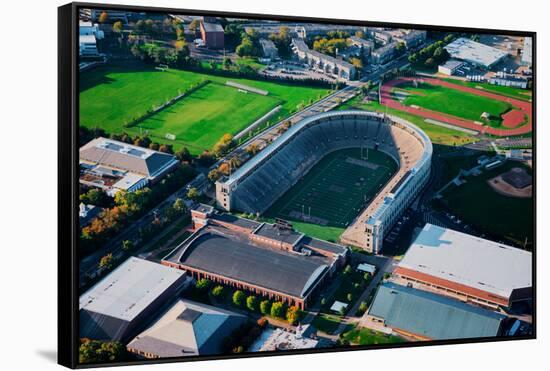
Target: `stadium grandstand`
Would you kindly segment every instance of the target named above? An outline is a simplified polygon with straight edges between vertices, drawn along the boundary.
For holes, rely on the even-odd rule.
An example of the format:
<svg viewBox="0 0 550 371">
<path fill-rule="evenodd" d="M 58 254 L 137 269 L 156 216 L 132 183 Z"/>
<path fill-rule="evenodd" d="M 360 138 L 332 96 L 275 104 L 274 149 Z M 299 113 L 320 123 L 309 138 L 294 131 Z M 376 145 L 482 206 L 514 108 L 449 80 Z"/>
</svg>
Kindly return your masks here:
<svg viewBox="0 0 550 371">
<path fill-rule="evenodd" d="M 409 205 L 429 178 L 432 150 L 431 141 L 420 129 L 406 121 L 396 117 L 365 111 L 335 111 L 309 117 L 297 123 L 275 140 L 266 148 L 228 177 L 221 178 L 216 184 L 217 206 L 228 211 L 236 210 L 248 213 L 263 213 L 278 199 L 302 178 L 326 155 L 338 150 L 350 148 L 363 148 L 379 151 L 391 157 L 398 164 L 398 170 L 393 176 L 380 190 L 347 228 L 341 237 L 341 243 L 357 246 L 374 253 L 380 253 L 385 234 Z"/>
</svg>

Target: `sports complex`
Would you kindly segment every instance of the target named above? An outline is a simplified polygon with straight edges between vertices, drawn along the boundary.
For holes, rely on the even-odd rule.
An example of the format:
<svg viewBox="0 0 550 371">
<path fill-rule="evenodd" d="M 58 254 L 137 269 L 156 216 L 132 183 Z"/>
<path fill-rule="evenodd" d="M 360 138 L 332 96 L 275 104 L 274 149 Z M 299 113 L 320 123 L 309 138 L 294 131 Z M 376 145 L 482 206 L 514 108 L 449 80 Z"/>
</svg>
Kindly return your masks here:
<svg viewBox="0 0 550 371">
<path fill-rule="evenodd" d="M 432 147 L 430 139 L 414 125 L 400 118 L 366 111 L 333 111 L 309 117 L 295 124 L 256 156 L 228 177 L 223 178 L 216 182 L 216 196 L 218 207 L 228 211 L 238 211 L 255 214 L 264 214 L 317 225 L 345 227 L 339 241 L 376 253 L 380 252 L 385 234 L 410 204 L 428 179 L 431 165 Z"/>
<path fill-rule="evenodd" d="M 266 81 L 243 78 L 235 76 L 226 77 L 204 72 L 173 69 L 159 70 L 140 64 L 130 65 L 115 65 L 98 67 L 80 74 L 80 125 L 90 129 L 98 127 L 104 129 L 108 135 L 126 133 L 131 136 L 148 135 L 153 142 L 171 144 L 176 151 L 186 146 L 193 155 L 212 148 L 217 141 L 225 134 L 236 135 L 276 108 L 281 108 L 268 119 L 274 122 L 290 115 L 300 105 L 305 105 L 324 96 L 330 91 L 326 88 L 275 81 Z M 228 85 L 228 81 L 248 88 L 246 89 Z M 172 100 L 175 102 L 160 109 L 167 102 Z M 258 94 L 259 89 L 267 94 Z"/>
<path fill-rule="evenodd" d="M 380 102 L 384 106 L 424 118 L 426 122 L 443 126 L 451 126 L 458 127 L 473 133 L 479 133 L 502 137 L 529 134 L 532 130 L 532 103 L 527 100 L 506 96 L 479 86 L 469 86 L 435 78 L 425 77 L 401 77 L 382 84 L 380 91 Z"/>
</svg>

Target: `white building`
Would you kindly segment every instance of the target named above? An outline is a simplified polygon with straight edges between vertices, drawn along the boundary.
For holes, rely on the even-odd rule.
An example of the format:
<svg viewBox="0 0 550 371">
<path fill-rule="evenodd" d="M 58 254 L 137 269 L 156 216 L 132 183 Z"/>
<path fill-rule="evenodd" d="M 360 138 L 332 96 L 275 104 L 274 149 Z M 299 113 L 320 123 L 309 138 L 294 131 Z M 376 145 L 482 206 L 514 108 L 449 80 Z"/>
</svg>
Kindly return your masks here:
<svg viewBox="0 0 550 371">
<path fill-rule="evenodd" d="M 524 45 L 522 53 L 522 62 L 524 65 L 531 66 L 532 64 L 532 37 L 525 37 L 524 40 Z"/>
<path fill-rule="evenodd" d="M 457 70 L 465 65 L 465 63 L 461 61 L 453 59 L 450 59 L 442 65 L 438 65 L 438 72 L 448 76 L 451 76 L 455 74 Z"/>
<path fill-rule="evenodd" d="M 412 244 L 394 272 L 396 276 L 410 283 L 413 287 L 435 292 L 464 301 L 492 308 L 496 308 L 500 306 L 509 307 L 513 302 L 528 299 L 532 297 L 532 256 L 530 252 L 467 234 L 429 224 L 426 225 Z"/>
<path fill-rule="evenodd" d="M 508 53 L 496 48 L 465 38 L 459 38 L 444 47 L 452 58 L 464 61 L 485 69 L 490 69 L 508 56 Z"/>
</svg>

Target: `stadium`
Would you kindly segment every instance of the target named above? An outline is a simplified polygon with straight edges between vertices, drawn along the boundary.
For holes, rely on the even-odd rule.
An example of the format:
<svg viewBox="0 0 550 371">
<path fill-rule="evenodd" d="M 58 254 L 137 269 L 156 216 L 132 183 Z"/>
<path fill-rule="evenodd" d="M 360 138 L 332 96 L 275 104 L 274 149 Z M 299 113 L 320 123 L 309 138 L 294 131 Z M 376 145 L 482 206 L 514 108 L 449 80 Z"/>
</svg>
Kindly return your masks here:
<svg viewBox="0 0 550 371">
<path fill-rule="evenodd" d="M 338 222 L 344 223 L 346 228 L 339 240 L 343 243 L 359 247 L 374 253 L 380 253 L 385 234 L 410 204 L 429 178 L 432 152 L 432 144 L 426 134 L 409 122 L 396 117 L 365 111 L 333 111 L 309 117 L 295 124 L 266 148 L 228 177 L 220 179 L 216 184 L 217 206 L 225 210 L 259 214 L 265 213 L 277 200 L 288 197 L 287 193 L 301 194 L 301 202 L 290 204 L 290 219 L 308 221 L 322 225 L 334 225 Z M 312 172 L 317 180 L 304 191 L 294 189 L 298 182 L 306 182 Z M 328 157 L 338 153 L 344 155 L 334 157 L 324 169 L 315 168 Z M 317 176 L 316 174 L 329 174 L 339 169 L 343 169 L 334 176 Z M 384 166 L 386 158 L 390 158 L 396 166 Z M 355 156 L 345 152 L 351 149 L 358 150 Z M 361 171 L 362 176 L 356 180 L 356 170 Z M 380 169 L 380 176 L 368 177 Z M 349 168 L 350 163 L 356 167 Z"/>
</svg>

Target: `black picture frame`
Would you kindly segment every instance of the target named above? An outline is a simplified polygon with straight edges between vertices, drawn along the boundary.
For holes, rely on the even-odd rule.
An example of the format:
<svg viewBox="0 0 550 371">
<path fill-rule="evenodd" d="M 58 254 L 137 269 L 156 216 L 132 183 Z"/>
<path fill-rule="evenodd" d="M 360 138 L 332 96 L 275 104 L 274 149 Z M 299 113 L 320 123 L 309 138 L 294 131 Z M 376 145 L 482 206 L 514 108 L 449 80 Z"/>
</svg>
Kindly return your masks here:
<svg viewBox="0 0 550 371">
<path fill-rule="evenodd" d="M 537 171 L 536 161 L 537 143 L 537 32 L 480 28 L 454 27 L 450 26 L 351 20 L 234 12 L 225 12 L 94 3 L 74 2 L 58 7 L 58 278 L 58 363 L 69 368 L 86 368 L 102 366 L 117 366 L 141 364 L 151 364 L 241 358 L 350 351 L 377 349 L 507 341 L 536 339 L 537 317 L 536 251 L 537 247 L 536 229 Z M 328 24 L 420 29 L 431 31 L 455 31 L 488 34 L 500 34 L 532 37 L 533 77 L 532 101 L 533 109 L 533 224 L 532 274 L 533 290 L 533 335 L 510 337 L 497 337 L 428 341 L 388 345 L 375 345 L 273 352 L 249 353 L 230 355 L 198 356 L 95 364 L 78 364 L 78 228 L 78 156 L 78 116 L 79 109 L 78 94 L 78 12 L 80 8 L 99 8 L 107 10 L 123 10 L 154 13 L 177 13 L 189 15 L 319 23 Z"/>
</svg>

